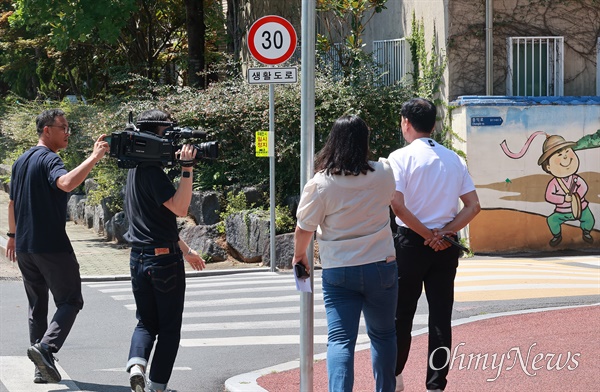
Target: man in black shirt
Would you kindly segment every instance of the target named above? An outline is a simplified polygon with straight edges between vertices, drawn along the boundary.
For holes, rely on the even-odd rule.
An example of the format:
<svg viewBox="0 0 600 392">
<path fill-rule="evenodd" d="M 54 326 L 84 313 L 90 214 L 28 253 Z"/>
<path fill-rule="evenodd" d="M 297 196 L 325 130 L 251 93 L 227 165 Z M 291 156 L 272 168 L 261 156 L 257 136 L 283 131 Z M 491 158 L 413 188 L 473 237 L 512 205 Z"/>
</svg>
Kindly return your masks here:
<svg viewBox="0 0 600 392">
<path fill-rule="evenodd" d="M 193 145 L 186 144 L 181 147 L 179 159 L 182 163 L 181 181 L 176 189 L 164 171 L 160 163 L 143 163 L 129 170 L 126 186 L 124 207 L 129 221 L 129 229 L 125 236 L 131 245 L 130 264 L 132 287 L 136 305 L 136 315 L 138 322 L 133 333 L 126 369 L 129 373 L 130 385 L 133 392 L 143 392 L 146 386 L 153 392 L 165 391 L 171 375 L 179 344 L 185 293 L 185 275 L 183 259 L 185 258 L 195 270 L 205 269 L 205 262 L 200 255 L 179 238 L 176 216 L 186 216 L 192 195 L 192 173 L 196 151 Z M 161 136 L 172 124 L 169 114 L 160 110 L 147 110 L 138 117 L 137 125 L 140 131 L 154 133 Z M 153 347 L 154 353 L 147 384 L 145 374 Z"/>
<path fill-rule="evenodd" d="M 110 149 L 102 134 L 95 142 L 92 154 L 76 168 L 68 172 L 56 151 L 67 147 L 70 133 L 68 122 L 63 111 L 59 109 L 51 109 L 43 112 L 36 118 L 36 126 L 39 139 L 38 144 L 27 151 L 16 160 L 12 168 L 8 208 L 9 228 L 6 255 L 13 263 L 16 259 L 21 271 L 29 305 L 29 331 L 31 346 L 26 353 L 36 366 L 34 378 L 34 383 L 59 382 L 62 378 L 54 363 L 53 354 L 59 351 L 68 335 L 79 311 L 83 306 L 79 266 L 65 228 L 68 194 L 82 183 L 95 165 Z M 57 309 L 49 326 L 47 318 L 48 312 L 49 291 L 52 293 Z"/>
</svg>

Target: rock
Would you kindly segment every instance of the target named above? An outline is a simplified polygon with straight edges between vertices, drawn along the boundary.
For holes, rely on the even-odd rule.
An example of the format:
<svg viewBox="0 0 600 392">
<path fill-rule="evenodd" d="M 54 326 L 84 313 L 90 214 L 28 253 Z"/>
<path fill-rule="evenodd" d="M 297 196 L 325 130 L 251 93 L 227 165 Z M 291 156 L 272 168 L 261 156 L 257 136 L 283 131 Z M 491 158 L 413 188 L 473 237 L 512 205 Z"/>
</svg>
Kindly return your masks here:
<svg viewBox="0 0 600 392">
<path fill-rule="evenodd" d="M 227 254 L 228 256 L 226 245 L 222 239 L 222 235 L 218 231 L 217 224 L 213 225 L 199 225 L 192 227 L 189 226 L 183 229 L 180 233 L 180 238 L 186 242 L 188 246 L 197 251 L 208 262 L 212 261 L 219 262 L 227 259 Z"/>
<path fill-rule="evenodd" d="M 279 269 L 292 269 L 292 261 L 294 250 L 294 233 L 287 233 L 285 234 L 277 235 L 275 238 L 275 267 Z M 262 260 L 262 264 L 265 266 L 271 266 L 270 257 L 270 238 L 267 238 L 263 245 Z"/>
<path fill-rule="evenodd" d="M 210 225 L 220 222 L 220 215 L 221 208 L 219 200 L 219 193 L 212 191 L 206 192 L 193 192 L 192 199 L 187 213 L 193 218 L 198 225 Z"/>
<path fill-rule="evenodd" d="M 226 236 L 227 242 L 234 251 L 240 260 L 251 263 L 260 262 L 262 258 L 263 248 L 264 241 L 269 239 L 269 230 L 270 222 L 266 211 L 245 210 L 231 215 L 225 219 Z"/>
<path fill-rule="evenodd" d="M 105 235 L 108 240 L 113 240 L 118 242 L 122 244 L 127 242 L 124 238 L 124 234 L 127 232 L 129 225 L 125 212 L 121 211 L 114 215 L 105 225 Z"/>
<path fill-rule="evenodd" d="M 74 194 L 72 195 L 71 195 L 67 203 L 67 220 L 71 221 L 76 222 L 78 214 L 78 206 L 80 202 L 80 201 L 85 199 L 85 196 L 80 194 Z"/>
</svg>

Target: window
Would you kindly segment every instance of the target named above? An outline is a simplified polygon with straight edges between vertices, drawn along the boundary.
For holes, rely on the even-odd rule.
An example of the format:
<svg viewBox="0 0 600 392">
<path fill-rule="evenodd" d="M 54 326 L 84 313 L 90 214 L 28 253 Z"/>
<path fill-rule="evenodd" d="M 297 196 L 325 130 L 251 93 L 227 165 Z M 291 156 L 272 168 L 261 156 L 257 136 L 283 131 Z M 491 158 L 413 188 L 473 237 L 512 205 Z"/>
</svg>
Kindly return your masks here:
<svg viewBox="0 0 600 392">
<path fill-rule="evenodd" d="M 564 37 L 508 37 L 508 57 L 507 95 L 522 96 L 563 96 L 564 73 L 563 69 L 564 55 Z"/>
<path fill-rule="evenodd" d="M 373 60 L 378 67 L 381 78 L 382 85 L 392 85 L 400 80 L 408 73 L 410 65 L 410 52 L 407 41 L 404 38 L 400 39 L 373 41 Z"/>
</svg>

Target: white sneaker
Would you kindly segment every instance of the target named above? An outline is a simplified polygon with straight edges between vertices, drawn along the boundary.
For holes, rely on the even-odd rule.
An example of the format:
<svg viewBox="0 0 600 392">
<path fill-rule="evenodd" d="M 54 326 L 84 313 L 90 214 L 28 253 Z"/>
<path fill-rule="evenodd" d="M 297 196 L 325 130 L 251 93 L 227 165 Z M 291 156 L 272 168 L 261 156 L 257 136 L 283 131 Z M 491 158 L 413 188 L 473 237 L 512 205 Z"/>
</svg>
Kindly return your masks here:
<svg viewBox="0 0 600 392">
<path fill-rule="evenodd" d="M 400 374 L 396 376 L 396 385 L 395 392 L 400 392 L 404 391 L 404 387 L 403 378 L 402 374 Z"/>
<path fill-rule="evenodd" d="M 145 392 L 145 377 L 143 368 L 139 365 L 135 365 L 130 368 L 130 374 L 129 379 L 132 392 Z"/>
</svg>

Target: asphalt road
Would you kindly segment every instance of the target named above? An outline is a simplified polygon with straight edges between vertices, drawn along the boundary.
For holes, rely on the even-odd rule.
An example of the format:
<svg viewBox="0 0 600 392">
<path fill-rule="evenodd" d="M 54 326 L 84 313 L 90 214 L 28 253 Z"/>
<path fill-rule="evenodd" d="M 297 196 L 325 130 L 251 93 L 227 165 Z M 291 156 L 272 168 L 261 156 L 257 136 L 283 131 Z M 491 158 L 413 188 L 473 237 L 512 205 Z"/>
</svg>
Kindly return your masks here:
<svg viewBox="0 0 600 392">
<path fill-rule="evenodd" d="M 227 380 L 235 376 L 297 360 L 299 356 L 299 296 L 290 273 L 250 272 L 223 276 L 191 277 L 187 279 L 187 293 L 181 344 L 170 386 L 180 392 L 222 392 Z M 86 303 L 64 347 L 57 355 L 64 379 L 60 384 L 38 386 L 31 383 L 33 367 L 24 354 L 28 343 L 26 298 L 21 281 L 0 281 L 0 392 L 31 391 L 80 391 L 129 392 L 127 375 L 124 370 L 131 333 L 135 324 L 135 308 L 128 281 L 84 281 L 83 288 Z M 595 257 L 537 260 L 489 258 L 462 261 L 457 280 L 457 299 L 453 318 L 457 320 L 492 313 L 549 307 L 599 303 L 600 275 Z M 320 285 L 320 272 L 315 272 L 315 354 L 325 352 L 326 330 Z M 423 329 L 427 320 L 425 299 L 421 298 L 414 329 Z M 362 326 L 359 344 L 368 343 Z"/>
</svg>

